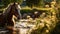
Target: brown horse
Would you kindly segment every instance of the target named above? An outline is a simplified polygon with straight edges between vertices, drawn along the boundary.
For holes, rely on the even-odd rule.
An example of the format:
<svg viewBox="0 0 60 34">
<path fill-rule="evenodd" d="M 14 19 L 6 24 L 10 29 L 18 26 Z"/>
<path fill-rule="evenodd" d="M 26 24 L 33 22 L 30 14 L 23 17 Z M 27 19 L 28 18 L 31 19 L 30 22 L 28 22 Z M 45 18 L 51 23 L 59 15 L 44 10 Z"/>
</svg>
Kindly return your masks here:
<svg viewBox="0 0 60 34">
<path fill-rule="evenodd" d="M 19 4 L 14 3 L 12 4 L 10 4 L 8 8 L 5 10 L 5 12 L 0 15 L 0 28 L 3 27 L 1 28 L 5 28 L 9 29 L 9 26 L 11 26 L 10 28 L 10 31 L 11 29 L 10 34 L 13 34 L 11 32 L 12 32 L 12 28 L 11 28 L 12 27 L 14 27 L 14 23 L 12 19 L 13 15 L 14 15 L 18 18 L 16 19 L 20 19 L 21 15 L 20 16 L 20 12 L 18 8 L 19 8 L 18 5 Z"/>
</svg>

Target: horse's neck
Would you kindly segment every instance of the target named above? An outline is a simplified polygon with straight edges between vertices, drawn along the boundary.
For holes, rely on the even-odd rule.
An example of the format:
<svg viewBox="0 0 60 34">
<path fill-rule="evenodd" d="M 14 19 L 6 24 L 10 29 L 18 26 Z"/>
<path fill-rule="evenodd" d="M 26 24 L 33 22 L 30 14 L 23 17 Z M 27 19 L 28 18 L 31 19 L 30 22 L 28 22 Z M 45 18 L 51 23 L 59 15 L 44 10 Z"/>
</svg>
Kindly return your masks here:
<svg viewBox="0 0 60 34">
<path fill-rule="evenodd" d="M 8 20 L 11 20 L 13 16 L 14 15 L 9 12 L 11 11 L 5 11 L 7 12 L 3 13 L 3 17 Z"/>
<path fill-rule="evenodd" d="M 7 13 L 5 17 L 9 20 L 11 20 L 13 16 L 13 14 L 9 13 L 8 15 Z"/>
<path fill-rule="evenodd" d="M 4 12 L 3 11 L 3 16 L 6 18 L 11 18 L 12 16 L 12 14 L 10 14 L 11 10 L 11 6 L 10 4 Z"/>
</svg>

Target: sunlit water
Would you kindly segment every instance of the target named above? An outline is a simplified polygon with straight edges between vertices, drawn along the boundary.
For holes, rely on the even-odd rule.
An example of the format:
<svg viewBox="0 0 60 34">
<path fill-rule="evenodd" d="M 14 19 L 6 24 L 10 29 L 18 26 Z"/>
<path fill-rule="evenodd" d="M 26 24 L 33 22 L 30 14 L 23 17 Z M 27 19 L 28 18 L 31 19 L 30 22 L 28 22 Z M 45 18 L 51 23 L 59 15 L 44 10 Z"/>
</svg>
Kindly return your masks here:
<svg viewBox="0 0 60 34">
<path fill-rule="evenodd" d="M 16 22 L 16 23 L 15 27 L 19 30 L 19 34 L 28 34 L 30 29 L 31 29 L 36 25 L 31 24 L 27 24 L 27 22 Z"/>
</svg>

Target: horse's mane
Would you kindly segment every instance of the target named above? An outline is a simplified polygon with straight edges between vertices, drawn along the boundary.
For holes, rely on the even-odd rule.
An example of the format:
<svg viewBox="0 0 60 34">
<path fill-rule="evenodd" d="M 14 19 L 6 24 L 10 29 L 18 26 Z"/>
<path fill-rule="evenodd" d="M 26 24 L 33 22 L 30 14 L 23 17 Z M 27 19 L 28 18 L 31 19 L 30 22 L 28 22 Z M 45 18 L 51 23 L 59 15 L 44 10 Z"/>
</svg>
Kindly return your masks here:
<svg viewBox="0 0 60 34">
<path fill-rule="evenodd" d="M 3 15 L 9 14 L 7 13 L 10 11 L 12 4 L 9 4 L 5 9 L 3 12 Z"/>
</svg>

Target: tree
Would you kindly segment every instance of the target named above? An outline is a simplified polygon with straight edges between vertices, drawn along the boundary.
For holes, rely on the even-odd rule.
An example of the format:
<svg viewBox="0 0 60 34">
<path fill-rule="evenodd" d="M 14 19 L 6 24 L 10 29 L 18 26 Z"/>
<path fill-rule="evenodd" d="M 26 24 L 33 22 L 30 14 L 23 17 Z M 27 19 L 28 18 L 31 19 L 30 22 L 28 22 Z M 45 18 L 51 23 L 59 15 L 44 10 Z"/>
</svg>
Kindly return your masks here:
<svg viewBox="0 0 60 34">
<path fill-rule="evenodd" d="M 9 0 L 2 0 L 4 5 L 6 6 L 12 1 Z"/>
<path fill-rule="evenodd" d="M 60 0 L 56 0 L 57 5 L 60 9 Z"/>
<path fill-rule="evenodd" d="M 2 0 L 2 4 L 4 4 L 4 7 L 3 8 L 7 7 L 8 5 L 9 4 L 13 2 L 17 2 L 21 3 L 23 1 L 21 0 Z"/>
<path fill-rule="evenodd" d="M 17 2 L 21 3 L 23 0 L 11 0 L 11 2 Z"/>
<path fill-rule="evenodd" d="M 43 0 L 26 0 L 26 4 L 31 7 L 34 6 L 43 6 Z"/>
</svg>

